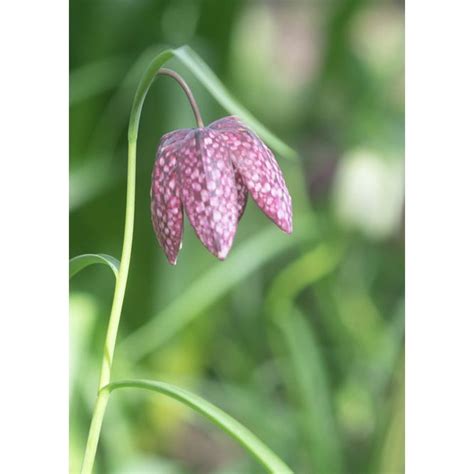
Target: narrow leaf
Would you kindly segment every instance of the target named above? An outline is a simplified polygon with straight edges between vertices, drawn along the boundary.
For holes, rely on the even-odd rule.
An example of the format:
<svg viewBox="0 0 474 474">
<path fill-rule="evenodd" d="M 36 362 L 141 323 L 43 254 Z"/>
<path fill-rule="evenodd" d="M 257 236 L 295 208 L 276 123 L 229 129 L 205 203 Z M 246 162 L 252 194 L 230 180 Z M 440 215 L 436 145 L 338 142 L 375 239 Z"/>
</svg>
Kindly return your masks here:
<svg viewBox="0 0 474 474">
<path fill-rule="evenodd" d="M 188 391 L 167 383 L 147 380 L 127 380 L 109 384 L 106 388 L 111 391 L 121 388 L 136 388 L 148 390 L 160 393 L 175 399 L 188 406 L 197 412 L 203 415 L 216 425 L 227 433 L 236 440 L 260 463 L 265 467 L 268 472 L 276 474 L 288 474 L 292 473 L 291 469 L 250 431 L 240 423 L 222 410 L 200 397 Z"/>
<path fill-rule="evenodd" d="M 180 60 L 195 76 L 219 103 L 225 109 L 232 114 L 236 115 L 241 118 L 244 122 L 258 134 L 262 140 L 278 154 L 290 159 L 296 159 L 297 153 L 289 147 L 272 133 L 233 97 L 210 68 L 189 46 L 183 46 L 173 51 L 174 56 Z"/>
<path fill-rule="evenodd" d="M 71 278 L 76 274 L 88 266 L 94 264 L 103 264 L 108 266 L 113 272 L 116 278 L 118 274 L 120 263 L 118 260 L 111 256 L 104 254 L 84 254 L 70 259 L 69 264 L 69 278 Z"/>
</svg>

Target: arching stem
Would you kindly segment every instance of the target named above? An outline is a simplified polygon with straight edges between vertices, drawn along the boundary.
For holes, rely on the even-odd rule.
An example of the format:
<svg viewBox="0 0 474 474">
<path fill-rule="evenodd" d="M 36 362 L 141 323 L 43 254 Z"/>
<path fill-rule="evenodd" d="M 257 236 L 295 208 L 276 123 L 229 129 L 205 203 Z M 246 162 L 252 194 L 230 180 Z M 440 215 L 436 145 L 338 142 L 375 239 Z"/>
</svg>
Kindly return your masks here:
<svg viewBox="0 0 474 474">
<path fill-rule="evenodd" d="M 197 124 L 199 128 L 204 128 L 204 124 L 200 113 L 199 108 L 189 87 L 182 77 L 174 71 L 166 68 L 161 68 L 157 74 L 171 77 L 176 80 L 181 87 L 184 91 L 189 101 L 193 111 Z"/>
</svg>

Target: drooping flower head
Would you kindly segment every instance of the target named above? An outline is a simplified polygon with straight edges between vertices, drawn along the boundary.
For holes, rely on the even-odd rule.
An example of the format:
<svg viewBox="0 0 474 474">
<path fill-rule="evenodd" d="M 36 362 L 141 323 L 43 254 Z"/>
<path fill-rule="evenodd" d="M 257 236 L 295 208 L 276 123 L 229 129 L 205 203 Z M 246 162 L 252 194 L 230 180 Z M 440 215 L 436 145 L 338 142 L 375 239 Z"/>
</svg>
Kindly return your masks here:
<svg viewBox="0 0 474 474">
<path fill-rule="evenodd" d="M 292 233 L 292 209 L 291 200 L 281 171 L 271 151 L 238 117 L 225 117 L 204 128 L 182 129 L 171 132 L 163 136 L 160 142 L 152 175 L 151 198 L 151 209 L 153 226 L 158 240 L 171 264 L 176 264 L 183 236 L 183 214 L 186 214 L 198 237 L 207 249 L 220 259 L 224 259 L 231 248 L 238 223 L 244 211 L 249 193 L 260 209 L 286 233 Z"/>
</svg>

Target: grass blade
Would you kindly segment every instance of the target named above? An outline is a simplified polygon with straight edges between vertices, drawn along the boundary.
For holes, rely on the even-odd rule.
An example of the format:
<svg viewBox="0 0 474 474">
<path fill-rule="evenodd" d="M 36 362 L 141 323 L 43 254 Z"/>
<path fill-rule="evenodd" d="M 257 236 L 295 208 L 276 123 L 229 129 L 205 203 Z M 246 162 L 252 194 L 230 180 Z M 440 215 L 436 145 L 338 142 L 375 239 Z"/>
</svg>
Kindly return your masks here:
<svg viewBox="0 0 474 474">
<path fill-rule="evenodd" d="M 111 256 L 104 254 L 84 254 L 70 259 L 69 264 L 69 278 L 71 278 L 79 272 L 85 268 L 93 264 L 103 264 L 108 266 L 113 272 L 116 278 L 118 274 L 120 263 L 118 260 Z"/>
<path fill-rule="evenodd" d="M 238 116 L 250 126 L 260 137 L 271 148 L 277 153 L 289 159 L 295 159 L 297 156 L 296 152 L 289 147 L 271 132 L 262 124 L 232 96 L 214 73 L 204 61 L 188 46 L 183 46 L 173 51 L 174 56 L 180 60 L 196 77 L 218 102 L 224 108 L 230 113 Z"/>
<path fill-rule="evenodd" d="M 217 426 L 223 430 L 236 440 L 260 463 L 265 467 L 268 472 L 276 474 L 292 474 L 291 469 L 250 431 L 236 420 L 220 409 L 204 399 L 188 391 L 170 384 L 156 381 L 144 380 L 129 380 L 111 383 L 104 388 L 110 391 L 122 388 L 135 388 L 148 390 L 160 393 L 173 398 L 185 404 L 197 412 L 203 415 Z"/>
</svg>

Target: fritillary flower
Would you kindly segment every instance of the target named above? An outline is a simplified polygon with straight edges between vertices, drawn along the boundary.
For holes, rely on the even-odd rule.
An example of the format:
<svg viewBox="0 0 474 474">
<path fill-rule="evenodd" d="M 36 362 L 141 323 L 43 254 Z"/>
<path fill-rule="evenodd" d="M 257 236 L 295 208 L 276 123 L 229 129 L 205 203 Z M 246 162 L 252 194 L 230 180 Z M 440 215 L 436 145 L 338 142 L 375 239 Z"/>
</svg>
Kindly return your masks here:
<svg viewBox="0 0 474 474">
<path fill-rule="evenodd" d="M 249 194 L 264 213 L 285 233 L 292 233 L 292 210 L 291 199 L 281 171 L 271 150 L 237 117 L 225 117 L 205 127 L 177 130 L 164 135 L 160 141 L 152 174 L 151 197 L 151 210 L 153 226 L 158 240 L 171 264 L 176 264 L 183 237 L 183 218 L 185 213 L 202 244 L 219 259 L 225 259 L 232 246 L 238 223 L 243 214 Z"/>
</svg>

